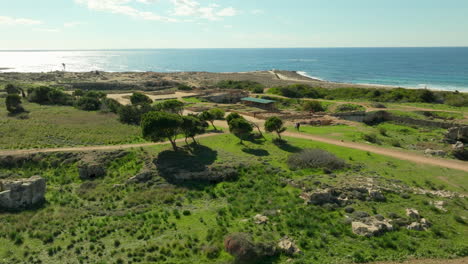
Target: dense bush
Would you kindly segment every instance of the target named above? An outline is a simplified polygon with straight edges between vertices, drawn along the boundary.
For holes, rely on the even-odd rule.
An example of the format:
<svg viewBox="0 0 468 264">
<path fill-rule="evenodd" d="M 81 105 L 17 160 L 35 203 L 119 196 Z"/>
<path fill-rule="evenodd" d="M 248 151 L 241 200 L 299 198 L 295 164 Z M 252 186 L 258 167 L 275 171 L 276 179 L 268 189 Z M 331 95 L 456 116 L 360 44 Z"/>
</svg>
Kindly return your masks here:
<svg viewBox="0 0 468 264">
<path fill-rule="evenodd" d="M 237 233 L 229 235 L 225 238 L 224 243 L 225 250 L 230 254 L 235 257 L 236 263 L 260 263 L 262 258 L 275 255 L 276 251 L 274 246 L 264 243 L 255 243 L 250 235 L 245 233 Z"/>
<path fill-rule="evenodd" d="M 341 104 L 336 107 L 335 112 L 348 112 L 359 111 L 363 111 L 366 109 L 363 106 L 354 104 Z"/>
<path fill-rule="evenodd" d="M 172 100 L 167 100 L 157 104 L 155 106 L 156 111 L 160 111 L 177 114 L 182 115 L 184 108 L 184 103 L 180 101 L 175 99 L 170 99 Z"/>
<path fill-rule="evenodd" d="M 325 111 L 325 109 L 320 102 L 316 101 L 305 101 L 302 106 L 302 109 L 305 111 L 321 112 Z"/>
<path fill-rule="evenodd" d="M 73 105 L 73 100 L 72 96 L 67 94 L 61 90 L 56 88 L 53 88 L 45 86 L 41 86 L 41 87 L 29 89 L 28 92 L 28 101 L 40 104 L 61 105 Z"/>
<path fill-rule="evenodd" d="M 105 112 L 110 112 L 115 113 L 117 114 L 119 110 L 122 106 L 117 100 L 110 98 L 104 98 L 101 103 L 101 110 Z"/>
<path fill-rule="evenodd" d="M 154 110 L 150 105 L 141 105 L 137 106 L 131 105 L 126 105 L 118 108 L 117 114 L 119 115 L 119 121 L 126 124 L 136 125 L 140 125 L 142 115 L 151 111 Z"/>
<path fill-rule="evenodd" d="M 264 88 L 266 87 L 261 84 L 253 81 L 243 81 L 223 80 L 225 81 L 221 81 L 216 85 L 220 88 L 225 89 L 237 89 L 246 90 L 250 91 L 254 93 L 263 93 Z"/>
<path fill-rule="evenodd" d="M 194 89 L 194 88 L 185 84 L 179 84 L 177 87 L 178 90 L 185 91 L 189 91 Z"/>
<path fill-rule="evenodd" d="M 20 93 L 20 89 L 16 86 L 12 84 L 8 84 L 5 86 L 5 90 L 7 94 L 18 94 Z"/>
<path fill-rule="evenodd" d="M 365 133 L 367 134 L 362 134 L 362 139 L 368 142 L 376 144 L 380 143 L 380 142 L 376 134 L 374 133 Z"/>
<path fill-rule="evenodd" d="M 5 103 L 6 105 L 7 111 L 11 113 L 12 114 L 17 114 L 23 112 L 24 112 L 24 108 L 21 105 L 21 97 L 17 94 L 11 94 L 11 93 L 7 95 Z"/>
<path fill-rule="evenodd" d="M 134 105 L 146 104 L 150 104 L 154 101 L 151 100 L 151 98 L 144 94 L 143 93 L 135 92 L 135 94 L 134 92 L 130 98 L 131 103 Z"/>
<path fill-rule="evenodd" d="M 78 99 L 75 104 L 76 108 L 87 111 L 96 111 L 100 109 L 101 103 L 99 99 L 97 98 L 84 96 Z"/>
<path fill-rule="evenodd" d="M 378 102 L 407 102 L 430 103 L 443 103 L 454 106 L 468 106 L 468 94 L 459 93 L 459 92 L 436 91 L 432 91 L 425 89 L 413 89 L 397 88 L 393 89 L 371 88 L 343 88 L 329 89 L 313 87 L 306 85 L 290 85 L 292 86 L 275 87 L 269 90 L 270 93 L 276 94 L 292 98 L 319 98 L 343 100 L 365 99 Z"/>
<path fill-rule="evenodd" d="M 287 163 L 291 169 L 324 168 L 322 169 L 336 170 L 344 168 L 346 165 L 345 161 L 326 151 L 319 149 L 305 149 L 298 153 L 293 154 L 289 157 Z"/>
</svg>

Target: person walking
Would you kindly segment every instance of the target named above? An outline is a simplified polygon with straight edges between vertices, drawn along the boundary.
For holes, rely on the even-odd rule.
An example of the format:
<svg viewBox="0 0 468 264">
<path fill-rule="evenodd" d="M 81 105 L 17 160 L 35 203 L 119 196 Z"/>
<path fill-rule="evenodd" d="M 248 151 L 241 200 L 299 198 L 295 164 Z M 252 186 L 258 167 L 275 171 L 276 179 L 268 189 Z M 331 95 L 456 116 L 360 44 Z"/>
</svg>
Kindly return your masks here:
<svg viewBox="0 0 468 264">
<path fill-rule="evenodd" d="M 301 124 L 299 122 L 297 123 L 296 123 L 295 127 L 298 132 L 300 129 Z"/>
</svg>

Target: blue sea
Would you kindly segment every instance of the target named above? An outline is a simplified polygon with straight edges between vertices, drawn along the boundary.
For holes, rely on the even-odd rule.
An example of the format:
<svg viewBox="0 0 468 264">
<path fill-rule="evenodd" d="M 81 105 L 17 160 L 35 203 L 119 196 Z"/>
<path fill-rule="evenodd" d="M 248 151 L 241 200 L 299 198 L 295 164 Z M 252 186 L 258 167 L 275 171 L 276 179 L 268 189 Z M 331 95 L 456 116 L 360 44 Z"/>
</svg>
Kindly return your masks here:
<svg viewBox="0 0 468 264">
<path fill-rule="evenodd" d="M 186 71 L 231 72 L 242 72 L 273 69 L 297 71 L 308 76 L 328 81 L 349 83 L 386 85 L 415 88 L 468 91 L 468 47 L 458 48 L 305 48 L 283 49 L 169 49 L 135 50 L 39 51 L 0 51 L 0 67 L 2 72 L 43 72 L 63 70 L 62 62 L 66 64 L 66 70 L 83 72 L 95 70 L 116 72 L 139 71 L 173 72 Z"/>
</svg>

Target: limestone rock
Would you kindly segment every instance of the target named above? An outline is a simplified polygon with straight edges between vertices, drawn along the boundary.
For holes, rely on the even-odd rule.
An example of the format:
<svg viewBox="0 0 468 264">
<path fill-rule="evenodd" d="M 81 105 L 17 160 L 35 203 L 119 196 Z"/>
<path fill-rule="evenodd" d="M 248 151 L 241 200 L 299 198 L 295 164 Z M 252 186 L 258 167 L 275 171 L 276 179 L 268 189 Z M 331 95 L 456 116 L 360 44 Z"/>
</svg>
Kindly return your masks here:
<svg viewBox="0 0 468 264">
<path fill-rule="evenodd" d="M 456 143 L 452 145 L 452 149 L 455 150 L 463 150 L 465 146 L 463 142 L 459 141 L 456 142 Z"/>
<path fill-rule="evenodd" d="M 28 179 L 8 180 L 0 181 L 0 209 L 16 210 L 29 207 L 40 203 L 44 201 L 46 186 L 45 180 L 39 176 L 34 176 Z"/>
<path fill-rule="evenodd" d="M 307 204 L 322 205 L 328 203 L 335 203 L 337 200 L 335 196 L 333 194 L 333 190 L 329 189 L 324 189 L 322 190 L 318 190 L 314 192 L 310 193 L 305 193 L 301 194 L 300 198 L 302 198 Z"/>
<path fill-rule="evenodd" d="M 462 142 L 463 143 L 468 143 L 468 126 L 462 126 L 460 127 L 456 127 L 450 128 L 447 132 L 445 136 L 445 141 L 452 144 L 457 142 L 458 141 Z"/>
<path fill-rule="evenodd" d="M 380 190 L 370 189 L 368 189 L 369 196 L 371 199 L 372 200 L 382 202 L 386 201 L 386 199 L 385 197 Z"/>
<path fill-rule="evenodd" d="M 427 230 L 431 225 L 431 223 L 424 218 L 423 218 L 418 221 L 420 222 L 414 222 L 407 226 L 408 231 L 409 230 L 422 231 L 427 231 Z"/>
<path fill-rule="evenodd" d="M 359 221 L 353 221 L 351 224 L 353 233 L 362 236 L 370 237 L 378 235 L 388 231 L 392 231 L 393 227 L 388 220 L 385 219 L 381 220 L 376 219 L 378 218 L 372 217 L 367 217 L 369 218 L 362 219 Z"/>
<path fill-rule="evenodd" d="M 268 221 L 269 220 L 268 217 L 263 215 L 258 214 L 254 216 L 254 222 L 257 224 L 266 224 Z"/>
<path fill-rule="evenodd" d="M 426 149 L 425 151 L 425 155 L 434 156 L 443 157 L 447 155 L 447 153 L 446 152 L 442 150 L 438 150 Z"/>
<path fill-rule="evenodd" d="M 445 201 L 435 201 L 430 203 L 433 205 L 434 205 L 434 207 L 444 212 L 447 212 L 447 209 L 443 207 L 447 204 L 446 203 Z"/>
<path fill-rule="evenodd" d="M 406 214 L 409 218 L 416 219 L 420 219 L 421 217 L 418 210 L 409 208 L 406 209 Z"/>
<path fill-rule="evenodd" d="M 301 253 L 301 251 L 294 242 L 293 240 L 288 237 L 285 237 L 281 239 L 278 244 L 278 248 L 285 253 L 289 255 L 292 255 Z"/>
<path fill-rule="evenodd" d="M 149 170 L 143 170 L 143 171 L 132 177 L 126 182 L 131 183 L 142 183 L 147 182 L 152 179 L 155 173 Z"/>
</svg>

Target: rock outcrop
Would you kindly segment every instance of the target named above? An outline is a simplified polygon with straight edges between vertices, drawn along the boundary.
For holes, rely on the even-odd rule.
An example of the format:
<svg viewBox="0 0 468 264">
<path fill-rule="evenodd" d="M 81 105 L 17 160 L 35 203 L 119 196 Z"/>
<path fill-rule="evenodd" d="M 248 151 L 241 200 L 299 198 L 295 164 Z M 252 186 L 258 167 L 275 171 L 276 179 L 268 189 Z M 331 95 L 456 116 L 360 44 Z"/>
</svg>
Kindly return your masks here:
<svg viewBox="0 0 468 264">
<path fill-rule="evenodd" d="M 93 161 L 81 161 L 78 165 L 79 177 L 83 180 L 91 180 L 97 178 L 102 177 L 106 175 L 106 171 L 105 167 L 101 164 L 97 162 Z"/>
<path fill-rule="evenodd" d="M 27 208 L 39 204 L 44 201 L 46 186 L 46 182 L 42 177 L 38 176 L 34 176 L 28 179 L 8 180 L 0 181 L 0 209 L 13 210 L 17 210 Z"/>
<path fill-rule="evenodd" d="M 284 237 L 279 241 L 278 246 L 279 249 L 286 254 L 291 255 L 293 255 L 301 253 L 301 251 L 297 245 L 295 244 L 293 240 L 288 237 Z"/>
<path fill-rule="evenodd" d="M 441 150 L 426 149 L 425 151 L 425 155 L 431 156 L 435 156 L 442 157 L 446 156 L 447 154 L 445 151 Z"/>
<path fill-rule="evenodd" d="M 367 217 L 362 219 L 351 222 L 353 234 L 354 233 L 361 236 L 363 236 L 370 237 L 382 234 L 382 233 L 393 230 L 393 227 L 389 220 L 384 219 L 375 217 Z"/>
<path fill-rule="evenodd" d="M 258 215 L 255 215 L 253 219 L 256 224 L 266 224 L 268 222 L 269 218 L 266 216 L 260 214 L 256 214 Z"/>
<path fill-rule="evenodd" d="M 455 142 L 459 141 L 463 143 L 468 143 L 468 126 L 462 126 L 458 127 L 454 127 L 449 129 L 445 135 L 445 141 L 452 144 L 457 143 Z"/>
<path fill-rule="evenodd" d="M 323 189 L 319 189 L 315 191 L 311 192 L 304 192 L 299 196 L 308 204 L 318 205 L 331 204 L 336 204 L 340 206 L 345 206 L 352 203 L 352 200 L 365 200 L 381 202 L 387 201 L 385 197 L 381 190 L 377 189 L 374 187 L 360 187 L 354 186 L 356 187 L 331 188 Z"/>
</svg>

